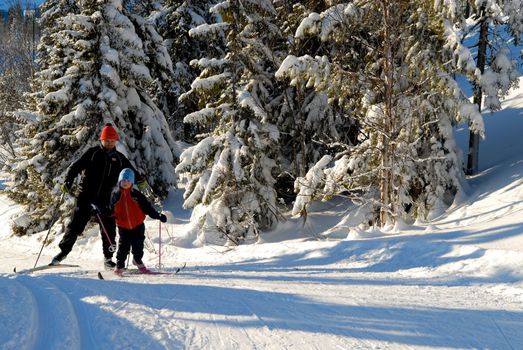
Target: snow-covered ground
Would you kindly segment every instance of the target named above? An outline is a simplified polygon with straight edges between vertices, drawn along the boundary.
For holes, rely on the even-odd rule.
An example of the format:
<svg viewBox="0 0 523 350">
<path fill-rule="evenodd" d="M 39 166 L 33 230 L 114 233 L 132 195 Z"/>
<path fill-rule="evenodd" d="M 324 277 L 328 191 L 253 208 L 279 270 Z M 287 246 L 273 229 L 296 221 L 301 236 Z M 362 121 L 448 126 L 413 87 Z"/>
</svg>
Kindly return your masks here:
<svg viewBox="0 0 523 350">
<path fill-rule="evenodd" d="M 194 247 L 188 224 L 190 213 L 181 208 L 181 192 L 173 192 L 164 205 L 170 219 L 162 228 L 162 262 L 167 272 L 187 262 L 187 267 L 177 275 L 117 277 L 105 271 L 106 280 L 98 280 L 96 274 L 101 268 L 101 243 L 94 228 L 81 237 L 66 261 L 82 267 L 41 272 L 28 275 L 14 275 L 11 270 L 33 267 L 46 232 L 26 238 L 10 237 L 8 225 L 11 216 L 22 209 L 0 194 L 0 349 L 373 349 L 523 349 L 523 88 L 510 95 L 502 111 L 486 116 L 487 138 L 481 145 L 481 174 L 469 180 L 469 195 L 431 224 L 406 227 L 402 232 L 348 231 L 342 225 L 332 228 L 345 214 L 342 204 L 334 202 L 317 206 L 321 213 L 310 213 L 308 221 L 290 220 L 264 236 L 264 243 L 230 248 L 216 246 Z M 147 221 L 148 245 L 144 261 L 152 268 L 158 263 L 159 221 Z M 47 263 L 56 252 L 59 237 L 43 250 L 40 262 Z M 457 130 L 458 141 L 465 147 L 467 130 Z"/>
</svg>

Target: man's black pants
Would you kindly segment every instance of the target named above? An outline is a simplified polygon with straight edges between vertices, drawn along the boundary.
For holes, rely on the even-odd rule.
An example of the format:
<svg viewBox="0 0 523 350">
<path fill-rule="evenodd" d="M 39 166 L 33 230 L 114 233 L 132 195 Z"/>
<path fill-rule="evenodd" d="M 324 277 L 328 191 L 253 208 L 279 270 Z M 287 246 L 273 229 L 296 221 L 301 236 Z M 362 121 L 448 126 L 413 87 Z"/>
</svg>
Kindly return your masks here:
<svg viewBox="0 0 523 350">
<path fill-rule="evenodd" d="M 61 251 L 56 258 L 59 260 L 63 260 L 71 251 L 79 235 L 82 234 L 86 226 L 93 214 L 93 209 L 90 203 L 81 201 L 83 202 L 78 202 L 71 221 L 67 227 L 64 235 L 59 244 Z M 97 216 L 97 220 L 99 225 L 102 242 L 103 252 L 105 259 L 111 259 L 114 253 L 111 251 L 110 246 L 115 245 L 116 231 L 116 226 L 114 217 L 99 213 Z M 104 233 L 104 227 L 107 234 Z"/>
</svg>

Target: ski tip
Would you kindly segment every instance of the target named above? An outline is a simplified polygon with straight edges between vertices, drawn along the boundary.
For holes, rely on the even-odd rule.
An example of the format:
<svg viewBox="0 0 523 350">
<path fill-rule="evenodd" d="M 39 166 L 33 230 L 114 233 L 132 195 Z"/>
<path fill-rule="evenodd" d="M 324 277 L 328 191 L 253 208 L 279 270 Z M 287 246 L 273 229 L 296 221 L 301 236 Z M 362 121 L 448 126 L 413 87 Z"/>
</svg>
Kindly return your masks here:
<svg viewBox="0 0 523 350">
<path fill-rule="evenodd" d="M 102 272 L 98 272 L 97 277 L 98 275 L 98 279 L 103 280 L 104 280 L 104 278 L 102 274 L 100 273 Z"/>
<path fill-rule="evenodd" d="M 181 271 L 185 269 L 187 263 L 185 262 L 182 266 L 177 268 L 174 273 L 175 274 L 177 274 Z"/>
</svg>

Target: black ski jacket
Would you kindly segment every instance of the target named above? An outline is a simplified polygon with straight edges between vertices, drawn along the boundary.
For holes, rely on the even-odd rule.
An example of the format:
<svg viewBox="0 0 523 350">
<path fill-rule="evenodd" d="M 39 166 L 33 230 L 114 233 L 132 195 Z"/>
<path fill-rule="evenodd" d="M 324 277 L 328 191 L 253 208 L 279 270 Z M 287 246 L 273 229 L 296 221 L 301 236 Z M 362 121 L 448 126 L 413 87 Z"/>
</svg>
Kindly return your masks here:
<svg viewBox="0 0 523 350">
<path fill-rule="evenodd" d="M 107 151 L 100 145 L 89 149 L 76 161 L 70 165 L 66 175 L 65 184 L 70 189 L 74 180 L 79 174 L 82 174 L 80 185 L 80 192 L 78 196 L 78 201 L 88 202 L 97 205 L 105 213 L 108 209 L 112 190 L 117 183 L 120 171 L 126 168 L 131 168 L 135 173 L 135 177 L 139 182 L 142 178 L 124 155 L 115 149 Z"/>
</svg>

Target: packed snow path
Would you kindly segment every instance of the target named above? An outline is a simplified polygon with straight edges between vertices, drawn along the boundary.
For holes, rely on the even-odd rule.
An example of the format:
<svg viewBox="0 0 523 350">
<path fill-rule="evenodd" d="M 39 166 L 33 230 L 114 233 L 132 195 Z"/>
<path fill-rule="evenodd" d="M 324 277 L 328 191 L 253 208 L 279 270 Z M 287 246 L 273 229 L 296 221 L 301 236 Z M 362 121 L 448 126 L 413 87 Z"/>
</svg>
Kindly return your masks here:
<svg viewBox="0 0 523 350">
<path fill-rule="evenodd" d="M 97 280 L 94 270 L 87 273 L 79 271 L 38 273 L 33 275 L 4 275 L 0 280 L 1 315 L 16 313 L 18 317 L 5 319 L 1 328 L 10 330 L 0 341 L 2 349 L 87 349 L 100 348 L 123 349 L 394 349 L 464 348 L 523 349 L 523 298 L 520 294 L 509 303 L 504 297 L 507 290 L 473 283 L 452 285 L 452 281 L 405 277 L 395 273 L 377 272 L 373 276 L 347 268 L 314 266 L 295 268 L 277 267 L 254 262 L 226 267 L 189 268 L 177 276 L 142 276 L 119 279 L 107 273 L 108 280 Z M 333 249 L 340 249 L 341 242 Z"/>
</svg>

